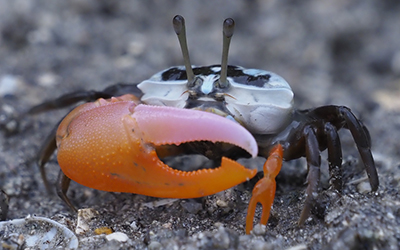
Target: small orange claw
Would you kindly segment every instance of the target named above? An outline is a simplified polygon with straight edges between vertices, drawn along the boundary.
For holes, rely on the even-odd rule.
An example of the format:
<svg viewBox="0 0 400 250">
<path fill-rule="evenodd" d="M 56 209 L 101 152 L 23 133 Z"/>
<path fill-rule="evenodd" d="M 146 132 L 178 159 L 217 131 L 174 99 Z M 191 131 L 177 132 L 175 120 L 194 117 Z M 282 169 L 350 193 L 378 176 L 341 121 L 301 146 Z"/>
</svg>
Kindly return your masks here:
<svg viewBox="0 0 400 250">
<path fill-rule="evenodd" d="M 272 149 L 268 158 L 263 168 L 264 173 L 264 177 L 258 181 L 254 188 L 252 193 L 252 197 L 249 203 L 248 210 L 246 218 L 246 234 L 250 234 L 250 232 L 253 228 L 253 223 L 255 211 L 257 203 L 260 203 L 262 206 L 262 214 L 260 224 L 266 225 L 270 214 L 271 207 L 273 203 L 274 198 L 276 189 L 276 183 L 275 178 L 280 171 L 282 165 L 283 155 L 283 151 L 282 146 L 279 144 Z"/>
</svg>

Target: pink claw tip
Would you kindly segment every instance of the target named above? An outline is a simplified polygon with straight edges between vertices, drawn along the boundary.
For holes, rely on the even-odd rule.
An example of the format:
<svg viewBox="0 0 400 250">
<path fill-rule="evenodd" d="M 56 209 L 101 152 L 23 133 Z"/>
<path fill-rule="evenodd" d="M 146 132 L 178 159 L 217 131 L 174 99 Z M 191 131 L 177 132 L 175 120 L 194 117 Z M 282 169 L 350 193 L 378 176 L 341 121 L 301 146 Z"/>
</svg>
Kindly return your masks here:
<svg viewBox="0 0 400 250">
<path fill-rule="evenodd" d="M 197 110 L 177 108 L 173 107 L 141 105 L 136 107 L 132 116 L 136 121 L 146 140 L 158 145 L 167 144 L 173 144 L 178 145 L 183 142 L 196 141 L 226 142 L 242 148 L 254 157 L 258 155 L 258 146 L 252 134 L 242 126 L 236 122 L 215 114 Z"/>
</svg>

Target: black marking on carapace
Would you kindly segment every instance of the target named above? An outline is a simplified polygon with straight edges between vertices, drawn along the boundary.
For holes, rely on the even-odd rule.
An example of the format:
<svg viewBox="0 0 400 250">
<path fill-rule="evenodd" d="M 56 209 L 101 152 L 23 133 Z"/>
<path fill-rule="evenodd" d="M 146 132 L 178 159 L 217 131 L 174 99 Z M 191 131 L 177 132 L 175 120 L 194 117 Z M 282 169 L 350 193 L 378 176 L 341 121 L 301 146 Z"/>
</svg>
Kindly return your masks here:
<svg viewBox="0 0 400 250">
<path fill-rule="evenodd" d="M 242 68 L 236 66 L 228 65 L 228 71 L 227 75 L 231 78 L 237 83 L 259 87 L 263 87 L 266 82 L 268 82 L 271 76 L 270 74 L 260 75 L 257 76 L 246 74 L 243 72 Z M 162 81 L 187 80 L 187 75 L 185 69 L 180 69 L 173 67 L 161 74 Z M 214 74 L 216 75 L 220 73 L 220 71 L 215 71 L 212 69 L 221 65 L 212 65 L 210 66 L 193 67 L 193 71 L 196 76 L 201 75 L 209 75 Z"/>
</svg>

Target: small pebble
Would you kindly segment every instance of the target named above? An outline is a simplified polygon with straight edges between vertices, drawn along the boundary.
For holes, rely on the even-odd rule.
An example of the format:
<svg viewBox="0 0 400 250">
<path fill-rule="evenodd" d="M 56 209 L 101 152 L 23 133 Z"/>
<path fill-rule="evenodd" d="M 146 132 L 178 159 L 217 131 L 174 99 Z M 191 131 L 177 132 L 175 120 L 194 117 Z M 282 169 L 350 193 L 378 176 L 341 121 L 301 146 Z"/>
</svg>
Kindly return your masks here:
<svg viewBox="0 0 400 250">
<path fill-rule="evenodd" d="M 362 182 L 357 185 L 357 189 L 359 193 L 365 194 L 369 192 L 371 192 L 371 187 L 369 183 L 370 182 Z"/>
<path fill-rule="evenodd" d="M 41 86 L 46 87 L 50 87 L 56 85 L 60 79 L 58 78 L 60 77 L 53 73 L 44 73 L 40 75 L 39 75 L 37 79 L 38 84 Z"/>
<path fill-rule="evenodd" d="M 138 227 L 136 221 L 133 221 L 130 225 L 131 228 L 135 231 L 139 230 L 138 229 Z"/>
<path fill-rule="evenodd" d="M 126 242 L 130 239 L 129 238 L 125 233 L 119 232 L 116 232 L 112 233 L 106 236 L 106 238 L 108 241 L 115 240 L 119 242 Z"/>
<path fill-rule="evenodd" d="M 98 215 L 98 213 L 96 210 L 89 208 L 85 209 L 79 209 L 78 212 L 77 225 L 75 231 L 76 234 L 83 234 L 89 230 L 89 223 L 92 219 Z"/>
<path fill-rule="evenodd" d="M 17 76 L 11 75 L 3 75 L 0 79 L 0 96 L 15 94 L 16 90 L 17 92 L 18 87 L 21 83 L 21 81 Z"/>
<path fill-rule="evenodd" d="M 304 244 L 298 244 L 300 245 L 293 246 L 289 248 L 285 249 L 288 250 L 306 250 L 307 248 L 308 247 Z"/>
<path fill-rule="evenodd" d="M 162 247 L 161 243 L 160 243 L 156 241 L 152 241 L 148 246 L 148 249 L 151 250 L 157 250 L 162 249 Z"/>
<path fill-rule="evenodd" d="M 101 228 L 97 228 L 93 231 L 98 235 L 103 234 L 109 235 L 113 233 L 111 228 L 105 227 L 99 227 Z"/>
<path fill-rule="evenodd" d="M 253 234 L 257 236 L 260 236 L 265 235 L 266 231 L 266 226 L 264 225 L 259 224 L 255 225 L 252 231 Z"/>
</svg>

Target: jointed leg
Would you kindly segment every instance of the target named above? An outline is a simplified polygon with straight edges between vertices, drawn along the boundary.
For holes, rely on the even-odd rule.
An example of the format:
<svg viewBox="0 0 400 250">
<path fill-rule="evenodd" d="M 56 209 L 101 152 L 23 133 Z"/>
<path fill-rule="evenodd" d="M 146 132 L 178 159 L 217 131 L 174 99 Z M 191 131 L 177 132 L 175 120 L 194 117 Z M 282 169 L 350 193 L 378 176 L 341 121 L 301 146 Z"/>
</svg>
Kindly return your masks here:
<svg viewBox="0 0 400 250">
<path fill-rule="evenodd" d="M 276 189 L 276 184 L 275 177 L 279 174 L 282 164 L 283 155 L 283 151 L 282 146 L 279 144 L 272 149 L 268 158 L 263 168 L 264 172 L 264 177 L 258 181 L 254 188 L 252 193 L 252 197 L 250 201 L 246 218 L 246 234 L 249 234 L 253 227 L 253 222 L 256 206 L 259 202 L 262 206 L 262 214 L 260 224 L 266 224 L 268 220 L 270 214 L 270 210 L 273 203 L 274 198 Z"/>
<path fill-rule="evenodd" d="M 56 133 L 59 123 L 57 123 L 57 125 L 53 128 L 51 132 L 46 139 L 41 148 L 38 154 L 37 164 L 38 164 L 42 179 L 46 189 L 47 189 L 48 193 L 52 193 L 49 183 L 47 179 L 45 168 L 45 165 L 49 160 L 51 156 L 54 152 L 56 149 Z"/>
<path fill-rule="evenodd" d="M 89 102 L 89 101 L 93 101 L 99 98 L 110 98 L 113 96 L 107 93 L 92 91 L 78 91 L 72 93 L 66 94 L 53 100 L 47 101 L 43 103 L 33 107 L 26 113 L 31 114 L 35 114 L 51 110 L 63 108 L 67 107 L 82 101 Z"/>
<path fill-rule="evenodd" d="M 94 101 L 100 98 L 108 99 L 114 96 L 118 96 L 129 93 L 139 96 L 141 95 L 141 91 L 137 88 L 137 84 L 120 83 L 108 87 L 102 91 L 78 91 L 71 93 L 63 95 L 53 100 L 47 101 L 41 104 L 35 106 L 30 109 L 25 113 L 30 114 L 35 114 L 46 111 L 63 108 L 70 106 L 79 102 L 89 102 Z"/>
<path fill-rule="evenodd" d="M 72 204 L 68 197 L 67 198 L 66 194 L 68 190 L 71 179 L 69 178 L 60 170 L 58 177 L 57 184 L 56 188 L 58 196 L 75 212 L 77 212 L 77 210 Z"/>
<path fill-rule="evenodd" d="M 328 160 L 331 177 L 331 181 L 335 189 L 340 192 L 342 191 L 342 168 L 341 170 L 342 162 L 342 153 L 340 139 L 336 129 L 331 123 L 325 123 L 325 133 L 327 137 Z"/>
<path fill-rule="evenodd" d="M 364 163 L 367 174 L 369 178 L 371 187 L 373 191 L 376 191 L 379 185 L 379 181 L 377 172 L 375 166 L 374 160 L 370 148 L 371 148 L 369 134 L 366 129 L 348 108 L 344 107 L 340 107 L 339 111 L 346 121 L 346 126 L 350 131 L 356 143 L 359 152 L 362 159 Z"/>
<path fill-rule="evenodd" d="M 306 158 L 308 166 L 308 173 L 307 177 L 308 187 L 307 185 L 305 204 L 298 223 L 300 225 L 304 224 L 305 220 L 309 217 L 312 205 L 314 204 L 314 198 L 317 193 L 320 179 L 320 168 L 321 162 L 320 157 L 319 146 L 317 138 L 315 132 L 311 126 L 306 126 L 304 129 L 305 140 L 306 152 Z"/>
</svg>

